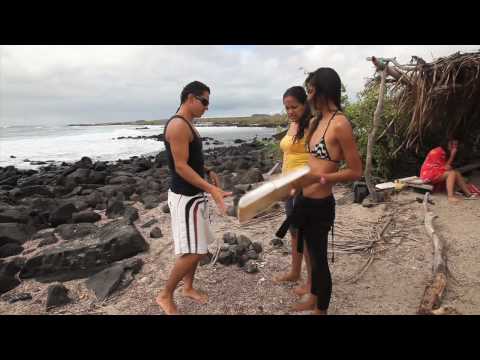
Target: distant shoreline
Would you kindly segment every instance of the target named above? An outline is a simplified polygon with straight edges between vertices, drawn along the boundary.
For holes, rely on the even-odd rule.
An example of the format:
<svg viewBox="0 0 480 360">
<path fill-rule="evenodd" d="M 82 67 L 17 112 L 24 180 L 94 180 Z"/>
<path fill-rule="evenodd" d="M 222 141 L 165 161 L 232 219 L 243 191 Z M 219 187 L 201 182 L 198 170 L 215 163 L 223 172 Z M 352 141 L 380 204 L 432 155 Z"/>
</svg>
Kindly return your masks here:
<svg viewBox="0 0 480 360">
<path fill-rule="evenodd" d="M 274 115 L 265 115 L 253 115 L 249 117 L 236 117 L 214 118 L 203 118 L 199 120 L 197 124 L 200 126 L 226 126 L 249 127 L 282 127 L 286 125 L 288 120 L 287 120 L 286 116 L 278 114 Z M 114 122 L 106 123 L 84 124 L 69 124 L 66 126 L 102 126 L 125 125 L 145 126 L 152 125 L 164 125 L 169 120 L 165 119 L 161 119 L 159 120 L 141 120 L 129 122 Z"/>
</svg>

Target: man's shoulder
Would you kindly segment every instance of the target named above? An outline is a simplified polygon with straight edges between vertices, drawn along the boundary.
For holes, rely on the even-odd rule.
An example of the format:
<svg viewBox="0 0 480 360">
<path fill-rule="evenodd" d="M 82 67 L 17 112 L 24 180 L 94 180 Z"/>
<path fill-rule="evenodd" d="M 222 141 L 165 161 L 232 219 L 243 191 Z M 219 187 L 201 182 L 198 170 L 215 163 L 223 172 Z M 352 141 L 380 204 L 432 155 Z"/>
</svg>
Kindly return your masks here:
<svg viewBox="0 0 480 360">
<path fill-rule="evenodd" d="M 172 117 L 169 121 L 165 129 L 165 136 L 171 137 L 173 136 L 177 138 L 178 137 L 182 137 L 189 138 L 191 133 L 189 126 L 186 122 L 186 121 L 179 117 Z"/>
<path fill-rule="evenodd" d="M 187 121 L 180 117 L 176 116 L 173 116 L 168 122 L 168 128 L 167 126 L 168 131 L 174 130 L 175 131 L 183 131 L 188 130 L 191 128 L 190 127 L 187 123 Z"/>
</svg>

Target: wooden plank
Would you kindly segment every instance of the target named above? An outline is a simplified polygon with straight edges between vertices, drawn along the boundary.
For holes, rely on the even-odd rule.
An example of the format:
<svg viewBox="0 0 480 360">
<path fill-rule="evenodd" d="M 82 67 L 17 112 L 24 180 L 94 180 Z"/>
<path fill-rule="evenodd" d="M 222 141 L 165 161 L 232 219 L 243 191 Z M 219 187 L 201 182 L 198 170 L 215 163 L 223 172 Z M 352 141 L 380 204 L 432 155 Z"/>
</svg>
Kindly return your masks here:
<svg viewBox="0 0 480 360">
<path fill-rule="evenodd" d="M 402 178 L 397 180 L 406 184 L 407 186 L 417 188 L 428 190 L 433 190 L 433 186 L 425 183 L 419 177 L 415 176 L 411 176 L 411 177 Z M 395 183 L 393 182 L 387 182 L 385 183 L 377 184 L 375 187 L 379 190 L 383 190 L 394 189 L 395 187 Z"/>
</svg>

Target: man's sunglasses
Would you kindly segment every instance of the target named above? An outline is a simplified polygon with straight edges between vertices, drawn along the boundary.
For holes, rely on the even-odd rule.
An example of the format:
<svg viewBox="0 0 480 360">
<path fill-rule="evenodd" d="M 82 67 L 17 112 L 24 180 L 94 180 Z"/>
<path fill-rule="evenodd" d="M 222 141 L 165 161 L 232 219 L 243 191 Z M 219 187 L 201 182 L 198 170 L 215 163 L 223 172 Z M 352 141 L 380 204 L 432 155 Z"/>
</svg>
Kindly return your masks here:
<svg viewBox="0 0 480 360">
<path fill-rule="evenodd" d="M 199 100 L 202 104 L 202 105 L 206 107 L 209 106 L 209 100 L 208 100 L 204 98 L 199 96 L 195 96 L 195 98 Z"/>
</svg>

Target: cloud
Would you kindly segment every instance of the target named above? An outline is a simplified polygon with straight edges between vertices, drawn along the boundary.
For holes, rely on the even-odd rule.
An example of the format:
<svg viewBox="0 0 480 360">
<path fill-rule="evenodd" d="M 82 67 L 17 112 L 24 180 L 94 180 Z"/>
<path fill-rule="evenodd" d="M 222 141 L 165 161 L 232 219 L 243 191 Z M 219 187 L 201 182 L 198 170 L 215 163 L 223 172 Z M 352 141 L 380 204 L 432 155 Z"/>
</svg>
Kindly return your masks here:
<svg viewBox="0 0 480 360">
<path fill-rule="evenodd" d="M 373 67 L 365 58 L 372 55 L 390 57 L 396 56 L 399 62 L 407 63 L 412 55 L 421 56 L 427 61 L 459 51 L 476 51 L 480 49 L 480 45 L 470 46 L 443 45 L 439 46 L 399 45 L 379 45 L 255 46 L 102 46 L 98 45 L 74 46 L 0 46 L 0 124 L 101 122 L 167 118 L 178 108 L 180 90 L 185 84 L 194 80 L 205 82 L 212 89 L 210 109 L 206 116 L 249 115 L 253 113 L 276 113 L 282 110 L 282 94 L 290 86 L 302 84 L 305 76 L 300 67 L 312 71 L 321 66 L 330 66 L 337 70 L 352 100 L 363 87 L 366 79 L 373 74 Z"/>
</svg>

